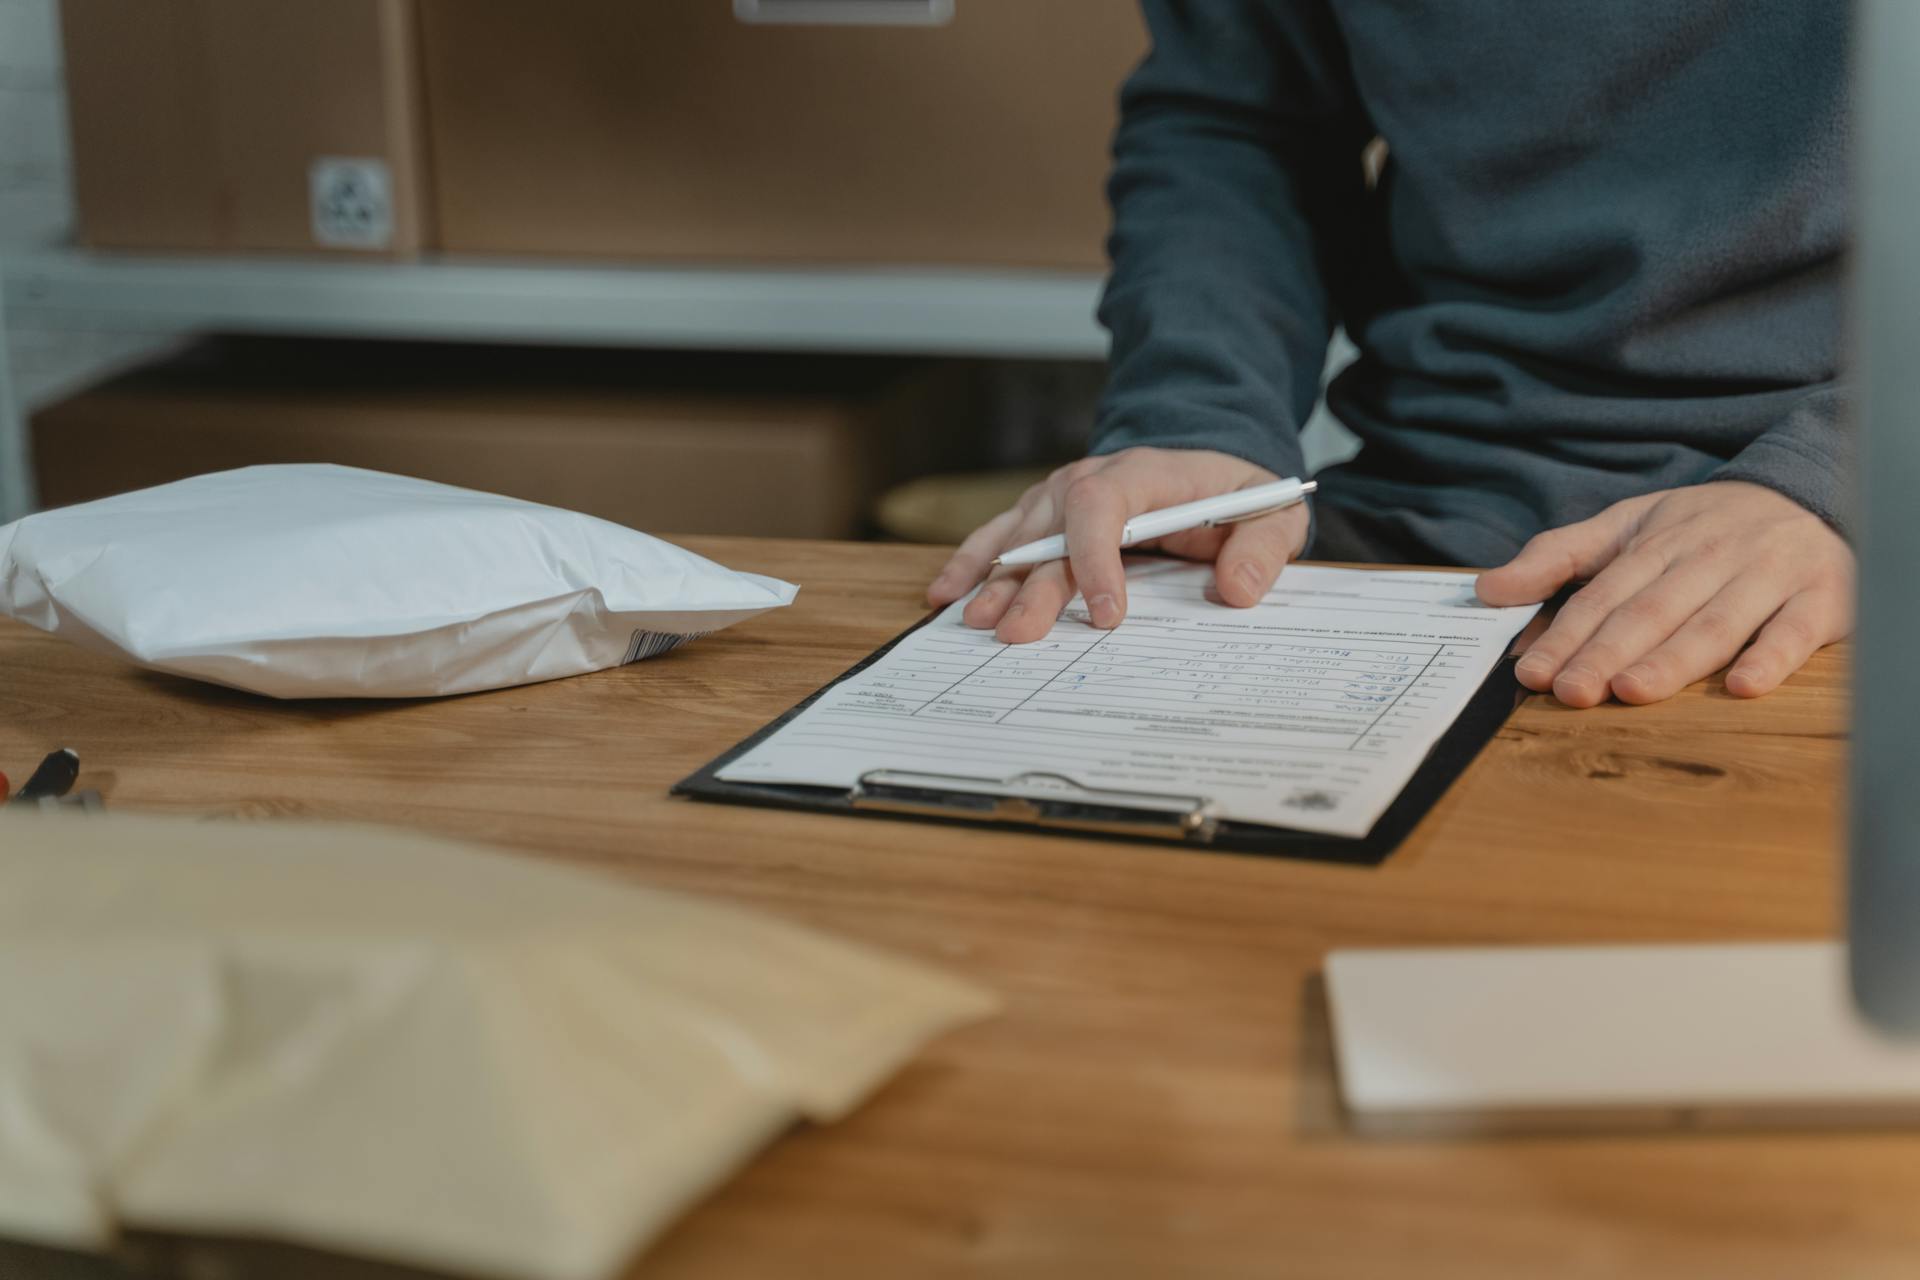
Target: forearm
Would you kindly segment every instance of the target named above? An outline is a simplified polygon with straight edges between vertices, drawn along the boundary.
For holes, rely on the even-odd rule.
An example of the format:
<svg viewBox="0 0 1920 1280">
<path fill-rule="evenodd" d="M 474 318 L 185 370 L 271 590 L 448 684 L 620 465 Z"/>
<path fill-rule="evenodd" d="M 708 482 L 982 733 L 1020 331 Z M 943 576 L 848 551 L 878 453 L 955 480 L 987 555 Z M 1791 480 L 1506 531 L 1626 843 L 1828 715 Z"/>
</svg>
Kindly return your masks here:
<svg viewBox="0 0 1920 1280">
<path fill-rule="evenodd" d="M 1276 7 L 1211 0 L 1148 0 L 1155 51 L 1126 86 L 1111 183 L 1113 272 L 1099 312 L 1113 339 L 1109 382 L 1096 427 L 1094 452 L 1109 453 L 1137 445 L 1202 448 L 1233 454 L 1282 475 L 1300 470 L 1297 430 L 1311 412 L 1337 308 L 1333 283 L 1364 192 L 1359 156 L 1370 130 L 1359 116 L 1332 22 L 1316 4 Z"/>
<path fill-rule="evenodd" d="M 1713 480 L 1739 480 L 1762 485 L 1794 500 L 1847 538 L 1852 536 L 1854 442 L 1847 416 L 1850 409 L 1846 388 L 1834 382 L 1813 388 L 1775 425 L 1713 474 Z"/>
</svg>

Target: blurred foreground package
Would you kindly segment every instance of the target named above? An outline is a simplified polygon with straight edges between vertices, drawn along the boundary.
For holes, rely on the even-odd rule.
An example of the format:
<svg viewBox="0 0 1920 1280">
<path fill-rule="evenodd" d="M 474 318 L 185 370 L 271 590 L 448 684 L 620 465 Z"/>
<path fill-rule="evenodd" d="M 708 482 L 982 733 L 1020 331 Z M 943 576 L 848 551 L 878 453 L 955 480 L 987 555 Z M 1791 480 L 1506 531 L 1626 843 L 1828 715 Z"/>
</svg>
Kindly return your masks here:
<svg viewBox="0 0 1920 1280">
<path fill-rule="evenodd" d="M 356 827 L 37 815 L 0 817 L 0 1143 L 0 1236 L 63 1250 L 109 1251 L 120 1229 L 264 1239 L 457 1274 L 532 1280 L 602 1280 L 793 1121 L 841 1118 L 939 1033 L 991 1012 L 993 999 L 967 983 L 738 909 L 430 838 Z"/>
</svg>

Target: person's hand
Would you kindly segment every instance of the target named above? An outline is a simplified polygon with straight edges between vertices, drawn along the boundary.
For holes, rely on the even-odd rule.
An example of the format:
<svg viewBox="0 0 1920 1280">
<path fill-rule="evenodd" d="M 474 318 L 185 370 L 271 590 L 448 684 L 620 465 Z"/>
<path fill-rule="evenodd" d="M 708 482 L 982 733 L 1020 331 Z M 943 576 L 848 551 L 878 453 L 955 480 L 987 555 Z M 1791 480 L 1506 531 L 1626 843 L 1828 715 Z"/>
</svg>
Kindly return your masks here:
<svg viewBox="0 0 1920 1280">
<path fill-rule="evenodd" d="M 1479 575 L 1478 594 L 1490 606 L 1543 602 L 1570 581 L 1589 580 L 1564 606 L 1515 669 L 1521 683 L 1575 707 L 1592 707 L 1612 694 L 1627 703 L 1654 703 L 1733 662 L 1724 685 L 1736 697 L 1755 697 L 1773 690 L 1817 649 L 1846 636 L 1852 628 L 1855 559 L 1849 545 L 1819 518 L 1774 490 L 1745 482 L 1721 481 L 1649 494 L 1617 503 L 1591 519 L 1538 535 L 1507 565 Z"/>
<path fill-rule="evenodd" d="M 1077 590 L 1084 594 L 1094 626 L 1116 627 L 1127 611 L 1126 583 L 1119 547 L 1123 525 L 1131 516 L 1280 479 L 1265 469 L 1223 452 L 1139 447 L 1070 464 L 1028 490 L 1016 506 L 972 532 L 930 585 L 926 598 L 937 607 L 961 598 L 985 577 L 986 584 L 963 612 L 967 625 L 995 629 L 1001 642 L 1024 643 L 1043 638 Z M 1229 605 L 1251 606 L 1264 597 L 1287 562 L 1301 550 L 1309 523 L 1304 503 L 1235 524 L 1186 531 L 1146 544 L 1180 556 L 1216 562 L 1216 590 Z M 1001 551 L 1065 531 L 1071 559 L 1022 568 L 990 568 Z"/>
</svg>

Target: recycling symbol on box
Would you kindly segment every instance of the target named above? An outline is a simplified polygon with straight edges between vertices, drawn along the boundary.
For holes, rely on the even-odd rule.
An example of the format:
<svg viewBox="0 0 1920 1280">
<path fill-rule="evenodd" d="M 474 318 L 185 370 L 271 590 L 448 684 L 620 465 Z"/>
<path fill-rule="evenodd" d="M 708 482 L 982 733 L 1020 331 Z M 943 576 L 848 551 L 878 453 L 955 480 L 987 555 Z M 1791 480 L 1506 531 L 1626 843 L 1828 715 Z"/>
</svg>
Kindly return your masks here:
<svg viewBox="0 0 1920 1280">
<path fill-rule="evenodd" d="M 323 157 L 312 162 L 309 178 L 312 232 L 316 244 L 327 247 L 382 249 L 391 247 L 393 231 L 392 185 L 389 168 L 383 159 Z"/>
</svg>

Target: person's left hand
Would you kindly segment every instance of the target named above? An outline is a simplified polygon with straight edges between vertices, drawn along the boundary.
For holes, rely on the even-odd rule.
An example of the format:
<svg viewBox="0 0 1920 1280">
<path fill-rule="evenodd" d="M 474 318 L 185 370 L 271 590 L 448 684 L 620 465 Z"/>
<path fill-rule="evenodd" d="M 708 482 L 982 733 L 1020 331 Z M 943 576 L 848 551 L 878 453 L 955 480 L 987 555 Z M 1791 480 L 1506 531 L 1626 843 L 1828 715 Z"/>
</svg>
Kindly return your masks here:
<svg viewBox="0 0 1920 1280">
<path fill-rule="evenodd" d="M 1563 605 L 1550 626 L 1516 665 L 1521 683 L 1575 707 L 1592 707 L 1612 695 L 1633 704 L 1660 701 L 1736 659 L 1725 680 L 1728 693 L 1745 698 L 1767 694 L 1802 665 L 1814 651 L 1849 634 L 1853 619 L 1855 558 L 1846 541 L 1798 503 L 1766 487 L 1739 481 L 1717 481 L 1625 499 L 1590 519 L 1536 536 L 1508 565 L 1479 575 L 1477 593 L 1489 606 L 1543 602 L 1570 581 L 1590 580 Z"/>
</svg>

